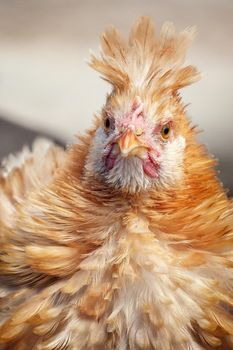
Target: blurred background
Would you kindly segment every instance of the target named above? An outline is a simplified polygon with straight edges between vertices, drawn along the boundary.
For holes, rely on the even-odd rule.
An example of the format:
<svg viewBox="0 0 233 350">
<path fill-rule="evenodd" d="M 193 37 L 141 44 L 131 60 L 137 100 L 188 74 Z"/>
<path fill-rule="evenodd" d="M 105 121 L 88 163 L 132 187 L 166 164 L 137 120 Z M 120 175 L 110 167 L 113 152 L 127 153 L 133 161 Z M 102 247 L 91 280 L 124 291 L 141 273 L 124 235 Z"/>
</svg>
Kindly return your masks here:
<svg viewBox="0 0 233 350">
<path fill-rule="evenodd" d="M 98 74 L 90 69 L 86 63 L 89 57 L 89 51 L 98 52 L 100 33 L 110 24 L 119 27 L 123 33 L 127 33 L 133 21 L 140 15 L 150 15 L 155 22 L 158 31 L 165 20 L 173 21 L 178 31 L 196 24 L 199 34 L 189 53 L 187 61 L 197 66 L 203 73 L 202 80 L 194 85 L 187 88 L 182 92 L 189 116 L 204 131 L 200 136 L 201 141 L 205 143 L 210 151 L 219 159 L 221 172 L 220 176 L 226 186 L 233 189 L 233 72 L 233 0 L 143 0 L 117 0 L 0 0 L 0 159 L 11 151 L 15 151 L 25 143 L 30 143 L 36 135 L 48 135 L 65 144 L 74 141 L 74 136 L 90 126 L 93 113 L 101 108 L 109 87 L 105 82 L 99 79 Z"/>
</svg>

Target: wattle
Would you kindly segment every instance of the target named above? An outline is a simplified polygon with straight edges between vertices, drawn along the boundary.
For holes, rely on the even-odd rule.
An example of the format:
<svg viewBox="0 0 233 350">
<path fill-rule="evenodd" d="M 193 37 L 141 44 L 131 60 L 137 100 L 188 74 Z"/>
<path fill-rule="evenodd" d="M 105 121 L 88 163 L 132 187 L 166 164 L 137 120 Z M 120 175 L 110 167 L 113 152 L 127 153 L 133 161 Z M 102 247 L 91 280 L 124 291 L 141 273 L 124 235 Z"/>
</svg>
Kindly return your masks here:
<svg viewBox="0 0 233 350">
<path fill-rule="evenodd" d="M 146 175 L 152 178 L 157 178 L 158 176 L 158 164 L 154 162 L 150 156 L 149 157 L 149 154 L 147 159 L 143 161 L 143 169 Z"/>
<path fill-rule="evenodd" d="M 149 154 L 148 154 L 147 158 L 144 160 L 142 162 L 143 169 L 145 174 L 151 178 L 157 178 L 158 176 L 158 165 Z M 115 145 L 112 145 L 110 150 L 105 159 L 105 165 L 107 170 L 109 170 L 113 169 L 114 166 L 119 152 L 117 152 Z"/>
<path fill-rule="evenodd" d="M 107 169 L 107 170 L 111 170 L 114 167 L 117 156 L 114 152 L 114 146 L 113 144 L 109 152 L 106 157 L 105 161 L 105 165 Z"/>
</svg>

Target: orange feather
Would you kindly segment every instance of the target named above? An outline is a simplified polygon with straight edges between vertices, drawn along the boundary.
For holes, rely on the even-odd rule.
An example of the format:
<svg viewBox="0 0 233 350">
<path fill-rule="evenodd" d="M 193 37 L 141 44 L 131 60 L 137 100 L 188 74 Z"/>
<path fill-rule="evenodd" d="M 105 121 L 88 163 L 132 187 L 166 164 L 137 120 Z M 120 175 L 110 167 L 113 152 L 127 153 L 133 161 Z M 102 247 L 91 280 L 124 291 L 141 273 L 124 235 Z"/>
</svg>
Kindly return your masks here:
<svg viewBox="0 0 233 350">
<path fill-rule="evenodd" d="M 78 349 L 154 349 L 158 350 L 205 349 L 233 349 L 233 278 L 233 206 L 219 182 L 214 169 L 215 162 L 196 140 L 196 130 L 190 126 L 177 90 L 196 81 L 200 75 L 193 66 L 183 67 L 186 49 L 193 34 L 193 29 L 176 34 L 172 24 L 166 24 L 160 36 L 156 36 L 151 21 L 143 17 L 136 22 L 126 42 L 114 28 L 107 31 L 102 36 L 102 58 L 91 57 L 91 66 L 113 85 L 113 92 L 108 97 L 105 110 L 125 105 L 137 95 L 142 96 L 146 111 L 153 111 L 155 100 L 157 119 L 161 121 L 167 109 L 172 108 L 174 119 L 174 135 L 182 134 L 186 141 L 183 165 L 183 177 L 171 186 L 156 186 L 133 194 L 113 187 L 104 182 L 98 174 L 85 168 L 96 130 L 102 125 L 102 116 L 96 118 L 94 127 L 75 144 L 65 151 L 53 145 L 36 144 L 32 152 L 27 152 L 20 164 L 7 165 L 0 178 L 0 349 Z"/>
</svg>

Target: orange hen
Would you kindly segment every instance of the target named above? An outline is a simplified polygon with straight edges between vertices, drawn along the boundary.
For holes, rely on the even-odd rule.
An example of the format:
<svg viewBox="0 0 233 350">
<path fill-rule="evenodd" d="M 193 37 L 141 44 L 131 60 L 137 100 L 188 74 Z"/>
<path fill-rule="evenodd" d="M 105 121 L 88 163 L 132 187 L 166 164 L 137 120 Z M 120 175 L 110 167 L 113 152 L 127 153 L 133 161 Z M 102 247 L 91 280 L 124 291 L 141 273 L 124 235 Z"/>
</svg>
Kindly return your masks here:
<svg viewBox="0 0 233 350">
<path fill-rule="evenodd" d="M 0 349 L 53 350 L 57 349 L 88 350 L 137 350 L 141 349 L 170 350 L 233 349 L 233 319 L 232 315 L 233 295 L 233 237 L 232 204 L 216 177 L 215 162 L 196 140 L 196 131 L 188 122 L 178 90 L 196 81 L 200 75 L 193 66 L 183 66 L 187 47 L 193 36 L 193 30 L 189 29 L 177 34 L 171 24 L 165 24 L 159 37 L 155 35 L 151 21 L 144 17 L 135 22 L 127 41 L 113 27 L 106 31 L 101 39 L 102 51 L 101 59 L 93 56 L 90 63 L 113 87 L 101 112 L 96 116 L 93 128 L 74 145 L 66 151 L 48 142 L 37 141 L 32 149 L 6 161 L 0 177 Z"/>
</svg>

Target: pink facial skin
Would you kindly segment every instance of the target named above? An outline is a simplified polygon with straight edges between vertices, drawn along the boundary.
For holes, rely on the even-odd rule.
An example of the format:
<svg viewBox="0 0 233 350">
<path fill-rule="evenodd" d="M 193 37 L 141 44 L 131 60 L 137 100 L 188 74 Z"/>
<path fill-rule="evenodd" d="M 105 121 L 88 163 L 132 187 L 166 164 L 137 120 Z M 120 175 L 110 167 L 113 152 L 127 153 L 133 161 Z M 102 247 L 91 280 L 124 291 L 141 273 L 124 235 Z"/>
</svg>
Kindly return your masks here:
<svg viewBox="0 0 233 350">
<path fill-rule="evenodd" d="M 152 157 L 149 152 L 148 154 L 148 158 L 144 161 L 143 162 L 143 169 L 146 175 L 151 178 L 158 178 L 159 174 L 158 176 L 159 165 Z"/>
<path fill-rule="evenodd" d="M 120 132 L 122 135 L 127 129 L 131 129 L 134 132 L 139 129 L 143 130 L 143 143 L 146 143 L 152 149 L 147 152 L 147 158 L 142 160 L 142 165 L 144 172 L 148 177 L 153 178 L 157 178 L 159 170 L 159 164 L 153 156 L 153 153 L 156 153 L 156 158 L 159 157 L 159 152 L 152 151 L 153 147 L 149 136 L 150 132 L 149 126 L 145 120 L 143 113 L 143 104 L 140 98 L 136 97 L 132 104 L 131 111 L 120 117 L 116 117 L 115 122 L 115 126 Z M 113 169 L 115 164 L 116 160 L 120 153 L 119 148 L 115 140 L 106 147 L 104 156 L 105 160 L 105 165 L 108 171 L 109 170 Z"/>
</svg>

